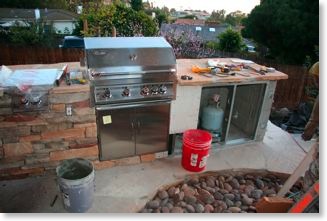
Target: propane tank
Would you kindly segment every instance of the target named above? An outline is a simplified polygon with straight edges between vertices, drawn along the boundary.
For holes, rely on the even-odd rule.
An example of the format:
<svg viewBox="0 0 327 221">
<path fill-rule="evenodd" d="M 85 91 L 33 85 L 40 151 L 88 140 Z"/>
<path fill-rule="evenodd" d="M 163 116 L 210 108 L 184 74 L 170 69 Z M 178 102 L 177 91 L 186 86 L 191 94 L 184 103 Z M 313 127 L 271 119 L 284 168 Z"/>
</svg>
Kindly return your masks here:
<svg viewBox="0 0 327 221">
<path fill-rule="evenodd" d="M 201 124 L 202 128 L 212 131 L 221 131 L 222 123 L 223 123 L 224 113 L 223 109 L 219 106 L 220 104 L 220 95 L 216 94 L 214 94 L 212 98 L 210 100 L 208 106 L 204 107 L 201 116 L 201 120 L 202 118 Z"/>
</svg>

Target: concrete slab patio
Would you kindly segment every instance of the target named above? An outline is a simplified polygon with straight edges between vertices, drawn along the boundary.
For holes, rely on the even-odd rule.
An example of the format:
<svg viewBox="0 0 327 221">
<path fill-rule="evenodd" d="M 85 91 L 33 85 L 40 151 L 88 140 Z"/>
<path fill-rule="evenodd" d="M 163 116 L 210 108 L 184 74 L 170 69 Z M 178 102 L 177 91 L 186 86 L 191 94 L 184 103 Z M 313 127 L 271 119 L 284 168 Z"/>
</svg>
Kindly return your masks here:
<svg viewBox="0 0 327 221">
<path fill-rule="evenodd" d="M 191 174 L 180 166 L 181 154 L 176 154 L 164 159 L 160 159 L 150 163 L 144 163 L 136 165 L 122 166 L 96 171 L 96 177 L 95 181 L 96 189 L 94 201 L 93 205 L 88 212 L 115 213 L 137 212 L 144 206 L 147 201 L 153 197 L 159 187 L 184 179 L 185 174 Z M 246 144 L 224 148 L 214 148 L 208 160 L 206 171 L 244 168 L 257 169 L 264 169 L 277 172 L 286 173 L 292 173 L 303 158 L 310 147 L 316 141 L 305 142 L 301 140 L 299 135 L 292 135 L 269 123 L 266 135 L 263 142 Z M 56 195 L 60 196 L 56 181 L 56 177 L 53 173 L 48 175 L 39 177 L 32 177 L 20 180 L 0 181 L 0 211 L 5 213 L 16 212 L 32 212 L 36 213 L 43 212 L 66 212 L 59 197 L 51 208 L 50 206 Z"/>
</svg>

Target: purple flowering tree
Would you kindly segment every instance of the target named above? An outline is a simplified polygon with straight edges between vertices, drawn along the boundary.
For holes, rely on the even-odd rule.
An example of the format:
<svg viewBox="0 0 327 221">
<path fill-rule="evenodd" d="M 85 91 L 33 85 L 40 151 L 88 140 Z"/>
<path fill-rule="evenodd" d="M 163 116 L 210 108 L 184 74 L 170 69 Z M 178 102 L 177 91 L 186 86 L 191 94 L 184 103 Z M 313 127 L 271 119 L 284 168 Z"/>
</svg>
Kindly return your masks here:
<svg viewBox="0 0 327 221">
<path fill-rule="evenodd" d="M 206 48 L 204 43 L 200 38 L 196 36 L 191 32 L 177 30 L 175 29 L 176 30 L 161 31 L 160 35 L 164 37 L 170 43 L 173 48 L 176 58 L 200 58 L 211 57 L 213 56 L 215 51 L 213 49 L 207 48 Z"/>
</svg>

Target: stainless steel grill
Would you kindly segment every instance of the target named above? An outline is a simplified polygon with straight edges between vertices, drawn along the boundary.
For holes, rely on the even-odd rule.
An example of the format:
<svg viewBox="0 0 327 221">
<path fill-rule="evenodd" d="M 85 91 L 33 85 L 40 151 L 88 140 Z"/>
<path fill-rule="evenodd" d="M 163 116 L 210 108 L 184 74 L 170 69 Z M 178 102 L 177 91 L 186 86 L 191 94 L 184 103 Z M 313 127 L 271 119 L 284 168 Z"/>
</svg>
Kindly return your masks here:
<svg viewBox="0 0 327 221">
<path fill-rule="evenodd" d="M 100 152 L 100 159 L 104 160 L 121 158 L 136 155 L 164 151 L 168 150 L 169 122 L 170 104 L 171 100 L 175 98 L 176 80 L 176 60 L 172 49 L 168 42 L 162 37 L 135 37 L 113 38 L 85 38 L 85 47 L 86 61 L 92 95 L 91 98 L 91 103 L 96 109 L 98 133 Z"/>
</svg>

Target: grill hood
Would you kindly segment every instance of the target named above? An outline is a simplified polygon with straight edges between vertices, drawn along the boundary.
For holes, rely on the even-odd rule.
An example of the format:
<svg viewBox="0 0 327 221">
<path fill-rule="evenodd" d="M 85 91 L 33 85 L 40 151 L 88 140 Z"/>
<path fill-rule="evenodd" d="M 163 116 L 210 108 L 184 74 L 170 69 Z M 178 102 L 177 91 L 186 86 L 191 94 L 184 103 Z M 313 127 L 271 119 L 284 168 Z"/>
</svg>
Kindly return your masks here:
<svg viewBox="0 0 327 221">
<path fill-rule="evenodd" d="M 89 70 L 100 73 L 109 74 L 127 74 L 142 73 L 176 72 L 176 59 L 171 45 L 162 37 L 84 37 L 85 45 L 85 53 L 87 66 Z"/>
</svg>

